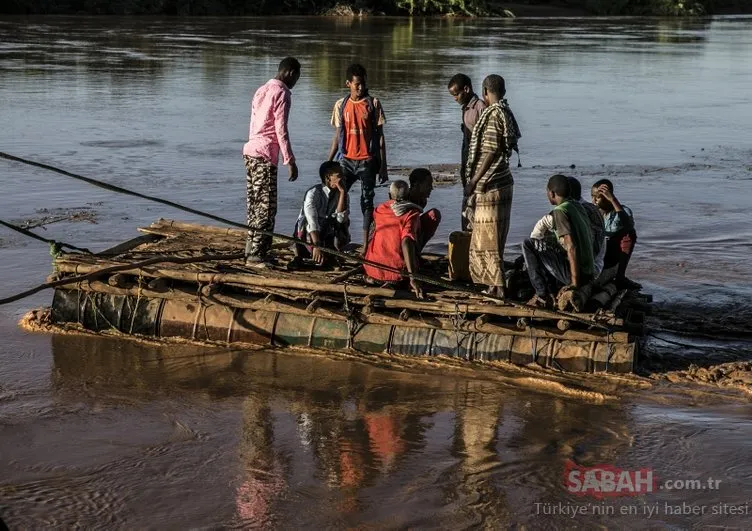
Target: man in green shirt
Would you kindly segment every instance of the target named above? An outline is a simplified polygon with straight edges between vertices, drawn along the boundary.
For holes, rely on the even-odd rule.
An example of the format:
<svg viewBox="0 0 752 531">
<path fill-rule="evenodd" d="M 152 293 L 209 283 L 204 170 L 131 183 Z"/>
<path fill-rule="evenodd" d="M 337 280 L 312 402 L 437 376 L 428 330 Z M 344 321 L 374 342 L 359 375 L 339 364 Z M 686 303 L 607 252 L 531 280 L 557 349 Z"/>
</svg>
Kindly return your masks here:
<svg viewBox="0 0 752 531">
<path fill-rule="evenodd" d="M 565 175 L 554 175 L 548 180 L 547 193 L 549 201 L 554 207 L 551 213 L 557 243 L 553 244 L 545 240 L 531 238 L 524 241 L 522 247 L 523 255 L 531 282 L 536 294 L 527 304 L 538 307 L 552 307 L 555 296 L 562 285 L 568 288 L 580 288 L 593 279 L 594 271 L 593 247 L 588 216 L 582 205 L 571 197 L 570 181 Z"/>
</svg>

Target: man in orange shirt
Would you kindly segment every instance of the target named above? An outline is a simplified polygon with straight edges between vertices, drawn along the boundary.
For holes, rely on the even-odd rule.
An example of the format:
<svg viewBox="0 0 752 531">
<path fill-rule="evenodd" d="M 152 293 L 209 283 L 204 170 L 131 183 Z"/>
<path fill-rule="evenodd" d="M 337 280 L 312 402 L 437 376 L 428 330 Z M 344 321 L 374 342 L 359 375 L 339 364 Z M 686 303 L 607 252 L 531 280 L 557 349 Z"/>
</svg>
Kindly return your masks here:
<svg viewBox="0 0 752 531">
<path fill-rule="evenodd" d="M 353 64 L 348 67 L 346 74 L 346 85 L 349 90 L 349 95 L 336 101 L 330 123 L 336 128 L 329 154 L 329 160 L 339 160 L 342 166 L 345 180 L 345 187 L 348 192 L 357 179 L 361 181 L 361 208 L 363 215 L 364 253 L 368 243 L 368 236 L 373 217 L 376 177 L 378 173 L 380 184 L 388 181 L 387 168 L 386 147 L 383 132 L 385 117 L 380 101 L 369 94 L 367 87 L 367 74 L 363 65 Z"/>
</svg>

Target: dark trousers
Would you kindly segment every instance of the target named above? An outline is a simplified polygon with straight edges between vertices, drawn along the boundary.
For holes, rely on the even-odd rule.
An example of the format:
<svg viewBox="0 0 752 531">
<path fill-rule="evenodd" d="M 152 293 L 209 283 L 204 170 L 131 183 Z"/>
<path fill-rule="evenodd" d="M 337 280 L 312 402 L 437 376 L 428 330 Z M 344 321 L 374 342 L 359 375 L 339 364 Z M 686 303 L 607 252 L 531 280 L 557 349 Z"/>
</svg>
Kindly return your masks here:
<svg viewBox="0 0 752 531">
<path fill-rule="evenodd" d="M 607 247 L 604 259 L 604 268 L 609 268 L 618 265 L 618 269 L 615 278 L 617 281 L 624 280 L 627 266 L 633 253 L 637 238 L 635 230 L 631 230 L 624 233 L 617 233 L 609 237 L 606 243 Z"/>
<path fill-rule="evenodd" d="M 361 180 L 361 195 L 360 204 L 363 215 L 363 230 L 369 230 L 373 219 L 374 202 L 375 194 L 376 176 L 380 167 L 380 161 L 375 158 L 367 160 L 355 160 L 342 158 L 340 162 L 342 167 L 345 180 L 345 188 L 348 193 L 355 182 Z"/>
<path fill-rule="evenodd" d="M 243 156 L 247 173 L 247 221 L 249 229 L 245 252 L 246 256 L 251 256 L 263 258 L 269 253 L 272 243 L 272 235 L 262 235 L 252 229 L 262 230 L 270 233 L 274 231 L 275 219 L 277 211 L 277 167 L 264 159 L 257 157 Z"/>
<path fill-rule="evenodd" d="M 319 232 L 320 236 L 320 245 L 330 249 L 341 250 L 350 243 L 349 220 L 340 223 L 333 219 L 328 219 L 321 227 Z M 296 224 L 295 237 L 306 242 L 312 243 L 310 235 L 305 228 L 306 224 L 305 218 Z M 310 258 L 312 255 L 312 247 L 298 243 L 294 243 L 294 254 L 301 258 Z M 324 254 L 328 261 L 333 257 L 329 254 Z"/>
<path fill-rule="evenodd" d="M 522 252 L 532 286 L 539 297 L 544 298 L 550 294 L 555 296 L 558 292 L 560 286 L 569 284 L 571 280 L 568 258 L 561 247 L 543 240 L 528 238 L 522 243 Z"/>
</svg>

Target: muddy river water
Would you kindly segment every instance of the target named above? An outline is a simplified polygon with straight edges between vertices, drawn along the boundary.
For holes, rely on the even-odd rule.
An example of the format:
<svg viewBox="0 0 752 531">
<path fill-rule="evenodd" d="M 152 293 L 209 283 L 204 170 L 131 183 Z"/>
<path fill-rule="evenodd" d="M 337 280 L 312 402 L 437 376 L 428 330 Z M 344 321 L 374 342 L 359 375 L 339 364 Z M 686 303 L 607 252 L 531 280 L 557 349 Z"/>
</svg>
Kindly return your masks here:
<svg viewBox="0 0 752 531">
<path fill-rule="evenodd" d="M 439 369 L 433 365 L 381 362 L 288 352 L 222 350 L 196 346 L 162 346 L 75 335 L 53 336 L 23 332 L 15 323 L 27 311 L 50 303 L 48 291 L 0 308 L 0 516 L 11 529 L 54 527 L 115 528 L 594 528 L 749 528 L 752 523 L 751 276 L 752 227 L 751 218 L 752 17 L 687 20 L 593 19 L 440 20 L 374 19 L 140 19 L 0 18 L 0 150 L 243 221 L 245 182 L 240 150 L 247 132 L 250 94 L 272 75 L 281 56 L 296 55 L 304 68 L 294 93 L 290 132 L 302 175 L 296 184 L 281 180 L 277 230 L 290 233 L 303 190 L 314 183 L 333 134 L 328 122 L 334 100 L 343 93 L 345 67 L 355 59 L 368 67 L 371 90 L 384 101 L 389 163 L 402 167 L 456 162 L 460 154 L 459 108 L 446 91 L 447 79 L 461 70 L 479 83 L 490 72 L 506 77 L 509 101 L 522 127 L 521 168 L 514 168 L 515 193 L 508 253 L 519 254 L 519 243 L 547 208 L 544 186 L 552 172 L 575 174 L 586 188 L 602 176 L 614 180 L 617 196 L 634 210 L 639 239 L 629 274 L 655 296 L 654 336 L 633 377 L 539 375 L 516 369 Z M 200 220 L 145 201 L 129 199 L 36 169 L 0 160 L 0 220 L 47 224 L 34 229 L 43 236 L 98 250 L 136 235 L 136 228 L 161 217 Z M 51 270 L 47 247 L 13 232 L 0 232 L 2 297 L 38 284 Z M 437 187 L 431 199 L 444 216 L 431 250 L 442 252 L 449 232 L 459 227 L 459 185 Z M 587 466 L 610 470 L 615 480 L 637 483 L 630 496 L 599 496 L 586 486 Z"/>
</svg>

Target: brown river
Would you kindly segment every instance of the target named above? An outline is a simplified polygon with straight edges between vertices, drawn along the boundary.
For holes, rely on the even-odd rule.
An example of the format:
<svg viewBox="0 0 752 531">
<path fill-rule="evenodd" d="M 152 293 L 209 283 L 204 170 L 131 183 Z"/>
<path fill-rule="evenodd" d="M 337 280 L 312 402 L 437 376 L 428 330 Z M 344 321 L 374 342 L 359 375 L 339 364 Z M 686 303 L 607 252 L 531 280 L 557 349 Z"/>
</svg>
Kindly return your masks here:
<svg viewBox="0 0 752 531">
<path fill-rule="evenodd" d="M 507 254 L 519 254 L 519 243 L 547 208 L 544 186 L 551 173 L 564 172 L 579 177 L 585 190 L 602 176 L 614 180 L 617 196 L 634 210 L 639 240 L 628 274 L 654 296 L 653 334 L 633 376 L 561 375 L 511 368 L 480 369 L 291 352 L 143 344 L 110 338 L 26 333 L 16 323 L 26 311 L 50 304 L 49 291 L 0 307 L 0 516 L 9 528 L 206 529 L 368 529 L 751 528 L 752 524 L 752 312 L 751 217 L 752 17 L 687 20 L 589 19 L 446 20 L 368 19 L 152 19 L 45 17 L 0 19 L 0 150 L 241 221 L 245 219 L 244 171 L 240 151 L 247 133 L 250 94 L 273 74 L 281 57 L 295 54 L 304 68 L 293 94 L 291 136 L 302 174 L 295 184 L 281 179 L 277 231 L 289 234 L 304 190 L 315 182 L 333 133 L 328 121 L 334 100 L 344 93 L 344 69 L 355 59 L 368 67 L 370 91 L 384 102 L 389 162 L 396 167 L 457 163 L 460 148 L 459 109 L 445 88 L 452 74 L 466 72 L 478 85 L 489 72 L 502 74 L 523 134 Z M 31 224 L 41 236 L 99 250 L 137 235 L 136 229 L 160 217 L 203 221 L 159 205 L 117 195 L 38 169 L 0 160 L 0 220 Z M 46 245 L 1 229 L 2 298 L 41 283 L 51 269 Z M 443 211 L 443 222 L 430 250 L 443 251 L 448 233 L 459 228 L 459 185 L 437 187 L 430 201 Z M 592 467 L 626 487 L 612 497 L 591 489 Z"/>
</svg>

